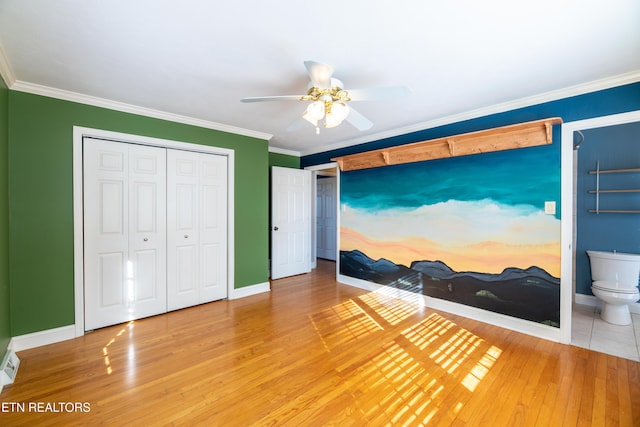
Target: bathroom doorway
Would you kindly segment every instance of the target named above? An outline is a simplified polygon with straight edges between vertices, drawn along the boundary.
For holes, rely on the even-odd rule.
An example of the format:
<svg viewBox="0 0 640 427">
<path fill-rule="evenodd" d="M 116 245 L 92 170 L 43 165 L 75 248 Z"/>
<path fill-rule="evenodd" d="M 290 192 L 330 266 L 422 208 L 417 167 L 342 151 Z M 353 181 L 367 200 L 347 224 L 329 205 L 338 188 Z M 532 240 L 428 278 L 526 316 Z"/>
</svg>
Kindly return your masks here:
<svg viewBox="0 0 640 427">
<path fill-rule="evenodd" d="M 562 241 L 569 243 L 562 246 L 562 284 L 570 283 L 572 286 L 563 286 L 561 290 L 561 320 L 567 328 L 561 328 L 562 342 L 571 343 L 571 323 L 573 303 L 596 307 L 597 299 L 590 293 L 590 282 L 589 263 L 585 249 L 600 249 L 592 245 L 604 244 L 607 235 L 620 234 L 625 243 L 618 236 L 620 250 L 635 239 L 629 239 L 629 233 L 624 231 L 613 233 L 607 231 L 613 224 L 615 228 L 624 228 L 624 223 L 631 220 L 640 221 L 640 213 L 631 214 L 595 212 L 600 209 L 606 210 L 596 205 L 595 194 L 590 186 L 596 185 L 595 175 L 588 172 L 597 169 L 599 158 L 602 169 L 615 169 L 620 161 L 629 162 L 636 161 L 636 167 L 640 167 L 640 149 L 628 150 L 620 148 L 619 144 L 606 143 L 622 132 L 639 132 L 640 128 L 640 111 L 625 113 L 566 123 L 562 124 L 562 194 L 571 196 L 562 198 Z M 632 312 L 640 313 L 640 305 L 636 304 L 632 308 Z M 594 221 L 600 226 L 593 230 L 593 225 L 584 225 Z M 636 247 L 640 242 L 640 235 L 635 238 Z M 599 247 L 610 251 L 616 248 Z M 618 126 L 627 126 L 635 127 L 623 129 Z M 640 141 L 637 133 L 634 141 Z M 636 232 L 640 234 L 640 229 L 636 226 Z"/>
</svg>

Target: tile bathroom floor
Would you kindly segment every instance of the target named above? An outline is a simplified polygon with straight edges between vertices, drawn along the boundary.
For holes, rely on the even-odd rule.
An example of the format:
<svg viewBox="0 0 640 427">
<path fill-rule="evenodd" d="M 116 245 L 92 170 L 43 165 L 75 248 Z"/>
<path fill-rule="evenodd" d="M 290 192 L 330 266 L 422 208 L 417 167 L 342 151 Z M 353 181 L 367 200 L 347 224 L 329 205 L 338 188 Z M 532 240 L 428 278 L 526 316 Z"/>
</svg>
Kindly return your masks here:
<svg viewBox="0 0 640 427">
<path fill-rule="evenodd" d="M 571 344 L 575 346 L 586 348 L 596 351 L 640 362 L 640 314 L 632 314 L 632 324 L 627 326 L 621 326 L 609 324 L 600 318 L 600 308 L 588 305 L 574 304 L 572 312 L 572 335 Z"/>
</svg>

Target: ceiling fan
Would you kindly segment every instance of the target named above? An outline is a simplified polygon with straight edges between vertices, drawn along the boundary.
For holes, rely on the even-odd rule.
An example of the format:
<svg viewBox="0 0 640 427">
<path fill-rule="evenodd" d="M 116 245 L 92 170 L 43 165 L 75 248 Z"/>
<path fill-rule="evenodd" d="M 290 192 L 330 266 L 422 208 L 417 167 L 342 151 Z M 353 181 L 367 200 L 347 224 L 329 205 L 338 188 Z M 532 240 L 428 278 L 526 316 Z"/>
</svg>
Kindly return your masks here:
<svg viewBox="0 0 640 427">
<path fill-rule="evenodd" d="M 313 61 L 304 61 L 310 80 L 306 95 L 293 95 L 250 97 L 241 98 L 241 102 L 285 101 L 293 100 L 310 102 L 301 117 L 316 127 L 316 134 L 320 131 L 318 124 L 324 119 L 324 127 L 329 128 L 337 126 L 345 120 L 359 130 L 363 131 L 372 127 L 373 123 L 346 103 L 353 101 L 391 99 L 409 95 L 409 89 L 403 86 L 381 87 L 365 89 L 359 89 L 346 91 L 342 82 L 336 78 L 332 77 L 334 70 L 333 66 Z"/>
</svg>

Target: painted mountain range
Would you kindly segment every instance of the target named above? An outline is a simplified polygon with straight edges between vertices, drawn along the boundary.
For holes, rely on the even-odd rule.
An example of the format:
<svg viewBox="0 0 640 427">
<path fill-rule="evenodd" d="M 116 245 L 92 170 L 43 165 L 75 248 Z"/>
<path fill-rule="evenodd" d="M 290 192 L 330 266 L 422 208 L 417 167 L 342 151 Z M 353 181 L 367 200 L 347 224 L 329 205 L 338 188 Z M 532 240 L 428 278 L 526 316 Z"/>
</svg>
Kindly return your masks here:
<svg viewBox="0 0 640 427">
<path fill-rule="evenodd" d="M 340 252 L 340 274 L 429 296 L 483 309 L 527 320 L 558 327 L 560 323 L 560 280 L 550 275 L 543 269 L 533 266 L 526 269 L 514 268 L 507 268 L 498 274 L 471 272 L 456 272 L 441 261 L 413 261 L 409 267 L 383 259 L 374 260 L 358 250 Z"/>
</svg>

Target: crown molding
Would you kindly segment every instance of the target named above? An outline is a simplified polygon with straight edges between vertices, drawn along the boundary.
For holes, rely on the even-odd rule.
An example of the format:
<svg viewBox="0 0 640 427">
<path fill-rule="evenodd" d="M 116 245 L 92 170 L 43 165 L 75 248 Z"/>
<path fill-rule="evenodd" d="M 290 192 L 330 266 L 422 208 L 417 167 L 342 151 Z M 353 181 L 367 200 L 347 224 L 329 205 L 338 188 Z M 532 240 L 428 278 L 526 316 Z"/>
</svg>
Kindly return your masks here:
<svg viewBox="0 0 640 427">
<path fill-rule="evenodd" d="M 16 80 L 13 71 L 1 45 L 0 48 L 0 76 L 4 81 L 8 88 L 10 88 L 14 85 Z"/>
<path fill-rule="evenodd" d="M 268 150 L 270 153 L 274 153 L 293 156 L 300 157 L 301 153 L 298 151 L 290 150 L 276 147 L 271 147 L 270 145 Z"/>
<path fill-rule="evenodd" d="M 9 88 L 13 90 L 89 105 L 123 112 L 180 123 L 235 134 L 266 140 L 270 140 L 274 135 L 266 133 L 232 126 L 219 123 L 161 111 L 87 95 L 22 81 L 17 80 Z"/>
<path fill-rule="evenodd" d="M 301 152 L 302 156 L 326 152 L 351 146 L 398 136 L 459 122 L 526 107 L 611 88 L 640 81 L 640 69 L 631 72 L 564 88 L 485 107 L 439 118 L 404 127 L 344 141 L 317 149 L 308 150 Z"/>
</svg>

